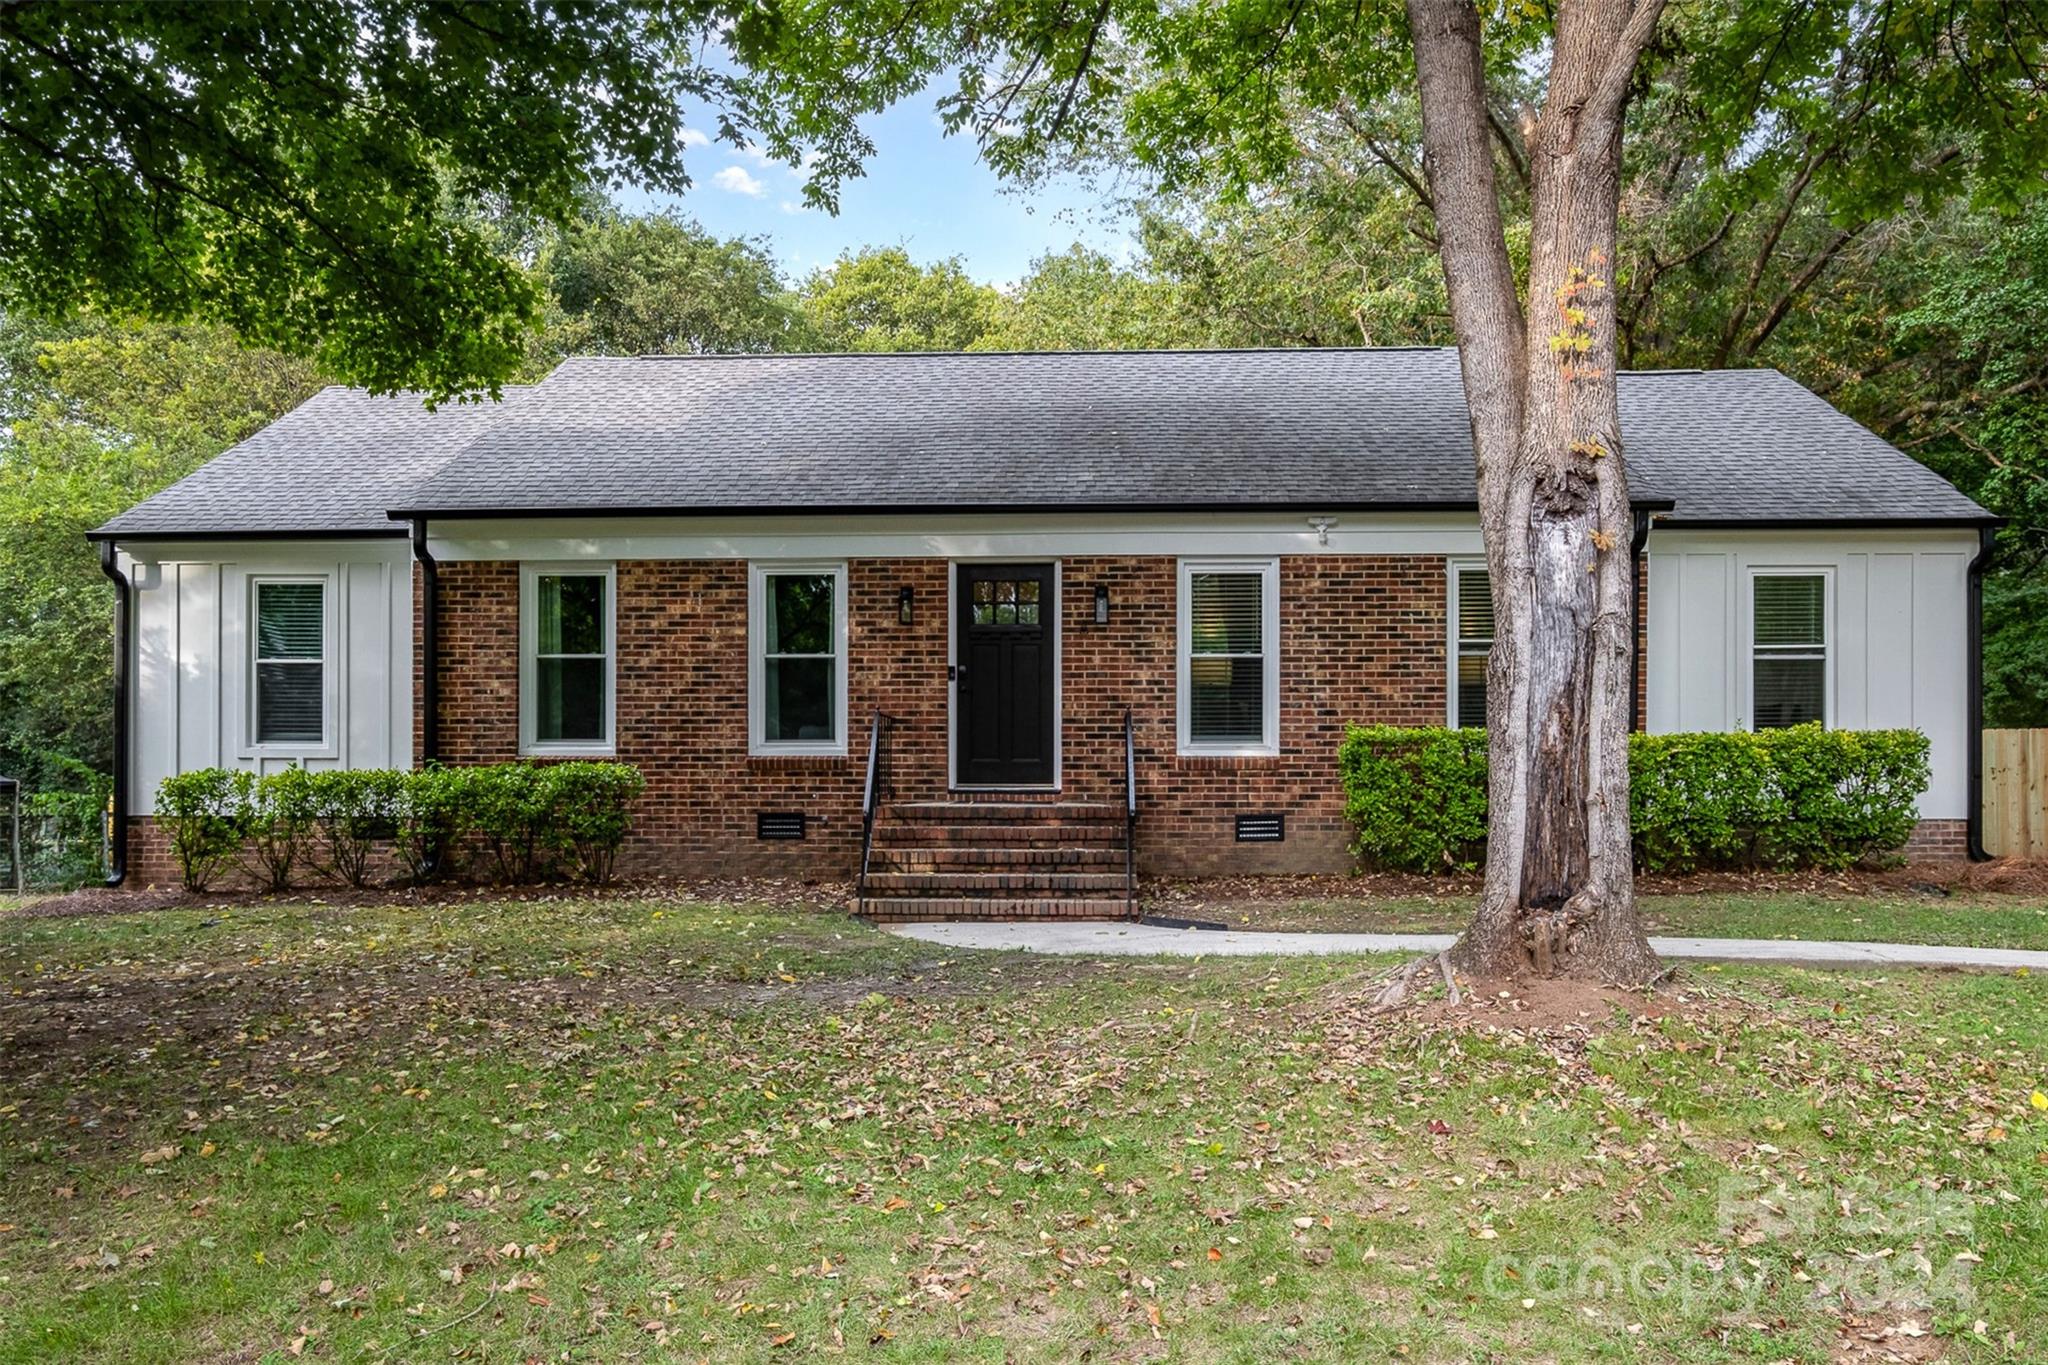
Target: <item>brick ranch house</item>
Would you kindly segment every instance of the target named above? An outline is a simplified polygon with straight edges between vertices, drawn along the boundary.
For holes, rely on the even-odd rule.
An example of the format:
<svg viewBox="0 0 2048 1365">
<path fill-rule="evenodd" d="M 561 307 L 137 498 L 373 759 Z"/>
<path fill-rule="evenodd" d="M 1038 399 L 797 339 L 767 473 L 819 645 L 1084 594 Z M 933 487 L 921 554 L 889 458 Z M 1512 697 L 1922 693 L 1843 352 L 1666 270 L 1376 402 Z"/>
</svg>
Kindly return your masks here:
<svg viewBox="0 0 2048 1365">
<path fill-rule="evenodd" d="M 203 766 L 401 766 L 563 756 L 610 756 L 640 765 L 649 783 L 622 866 L 643 873 L 854 875 L 872 766 L 878 807 L 868 908 L 881 914 L 1120 913 L 1127 848 L 1145 873 L 1277 873 L 1349 866 L 1335 749 L 1350 723 L 1479 724 L 1491 619 L 1457 355 L 1441 348 L 1222 352 L 579 358 L 497 403 L 443 407 L 334 387 L 94 533 L 121 599 L 121 783 L 129 877 L 159 883 L 174 873 L 144 811 L 164 775 Z M 1918 727 L 1933 743 L 1918 844 L 1962 853 L 1977 809 L 1977 586 L 1993 518 L 1936 475 L 1777 372 L 1752 371 L 1628 373 L 1620 397 L 1637 514 L 1639 723 L 1652 731 L 1731 730 L 1815 720 L 1840 728 Z"/>
</svg>

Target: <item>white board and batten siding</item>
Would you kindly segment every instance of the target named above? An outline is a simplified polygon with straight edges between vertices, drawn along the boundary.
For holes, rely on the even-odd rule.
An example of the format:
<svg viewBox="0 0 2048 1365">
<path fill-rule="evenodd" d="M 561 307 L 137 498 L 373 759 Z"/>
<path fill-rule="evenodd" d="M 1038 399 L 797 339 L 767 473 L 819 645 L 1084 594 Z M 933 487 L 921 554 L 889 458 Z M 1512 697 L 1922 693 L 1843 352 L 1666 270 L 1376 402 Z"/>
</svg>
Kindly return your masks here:
<svg viewBox="0 0 2048 1365">
<path fill-rule="evenodd" d="M 174 773 L 214 766 L 269 772 L 300 763 L 309 768 L 403 768 L 412 766 L 412 563 L 405 540 L 124 544 L 121 557 L 134 587 L 133 721 L 136 813 L 147 813 L 161 779 Z M 252 616 L 256 583 L 268 579 L 320 582 L 324 587 L 323 737 L 318 743 L 268 744 L 256 742 Z"/>
<path fill-rule="evenodd" d="M 1978 548 L 1974 530 L 1739 532 L 1673 530 L 1655 530 L 1648 545 L 1647 726 L 1653 733 L 1751 729 L 1752 580 L 1758 573 L 1816 571 L 1827 579 L 1827 725 L 1845 729 L 1914 728 L 1930 737 L 1932 774 L 1919 808 L 1923 819 L 1961 819 L 1967 815 L 1968 728 L 1967 569 Z"/>
</svg>

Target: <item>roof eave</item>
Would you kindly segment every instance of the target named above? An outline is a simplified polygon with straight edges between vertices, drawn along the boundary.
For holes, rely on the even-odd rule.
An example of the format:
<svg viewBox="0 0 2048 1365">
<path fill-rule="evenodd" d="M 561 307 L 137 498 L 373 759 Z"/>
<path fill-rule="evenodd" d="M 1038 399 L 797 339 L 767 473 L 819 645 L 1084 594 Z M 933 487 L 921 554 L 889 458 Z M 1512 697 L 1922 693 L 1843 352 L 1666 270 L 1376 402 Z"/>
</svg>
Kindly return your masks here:
<svg viewBox="0 0 2048 1365">
<path fill-rule="evenodd" d="M 313 528 L 124 530 L 108 525 L 86 532 L 84 537 L 90 542 L 225 542 L 279 540 L 344 540 L 401 538 L 406 534 L 402 527 L 319 529 Z"/>
<path fill-rule="evenodd" d="M 1660 515 L 1655 520 L 1656 528 L 1671 530 L 1826 530 L 1935 529 L 1973 530 L 1982 527 L 2003 527 L 2007 519 L 1988 513 L 1948 516 L 1852 517 L 1781 517 L 1759 518 L 1695 517 Z"/>
<path fill-rule="evenodd" d="M 585 507 L 562 506 L 392 509 L 388 514 L 394 521 L 522 520 L 548 518 L 708 518 L 750 516 L 889 516 L 959 514 L 1000 515 L 1096 513 L 1105 514 L 1259 512 L 1376 512 L 1390 514 L 1443 513 L 1477 513 L 1477 500 L 1340 500 L 1258 502 L 1081 502 L 980 504 L 946 503 L 878 503 L 791 505 L 786 504 L 682 506 L 666 505 Z M 1676 506 L 1671 499 L 1637 498 L 1631 501 L 1635 508 L 1658 513 Z"/>
</svg>

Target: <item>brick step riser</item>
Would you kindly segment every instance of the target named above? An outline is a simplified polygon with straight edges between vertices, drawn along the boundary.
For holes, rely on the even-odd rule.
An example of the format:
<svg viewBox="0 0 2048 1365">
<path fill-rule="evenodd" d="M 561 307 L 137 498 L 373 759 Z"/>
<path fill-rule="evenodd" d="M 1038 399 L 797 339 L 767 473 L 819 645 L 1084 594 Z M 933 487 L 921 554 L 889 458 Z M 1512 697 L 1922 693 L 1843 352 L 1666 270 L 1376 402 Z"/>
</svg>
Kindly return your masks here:
<svg viewBox="0 0 2048 1365">
<path fill-rule="evenodd" d="M 1121 874 L 1022 872 L 967 873 L 951 872 L 871 872 L 866 882 L 869 896 L 1016 897 L 1066 897 L 1092 895 L 1122 895 L 1125 883 Z"/>
<path fill-rule="evenodd" d="M 1051 849 L 1069 848 L 1101 850 L 1123 848 L 1124 831 L 1121 825 L 968 826 L 920 825 L 878 825 L 875 830 L 876 847 L 1031 847 Z"/>
<path fill-rule="evenodd" d="M 999 803 L 975 805 L 920 803 L 892 804 L 884 809 L 885 818 L 914 823 L 966 824 L 1099 823 L 1122 825 L 1126 817 L 1123 808 L 1106 804 L 1082 803 L 1063 805 L 1026 805 Z"/>
<path fill-rule="evenodd" d="M 1001 848 L 961 847 L 894 847 L 877 844 L 871 871 L 910 872 L 1052 870 L 1114 870 L 1123 868 L 1126 858 L 1121 848 L 1043 848 L 1023 846 Z"/>
<path fill-rule="evenodd" d="M 1128 907 L 1122 899 L 1085 898 L 1047 899 L 994 898 L 928 899 L 892 897 L 868 899 L 865 912 L 876 921 L 896 923 L 955 920 L 1070 919 L 1128 919 Z"/>
</svg>

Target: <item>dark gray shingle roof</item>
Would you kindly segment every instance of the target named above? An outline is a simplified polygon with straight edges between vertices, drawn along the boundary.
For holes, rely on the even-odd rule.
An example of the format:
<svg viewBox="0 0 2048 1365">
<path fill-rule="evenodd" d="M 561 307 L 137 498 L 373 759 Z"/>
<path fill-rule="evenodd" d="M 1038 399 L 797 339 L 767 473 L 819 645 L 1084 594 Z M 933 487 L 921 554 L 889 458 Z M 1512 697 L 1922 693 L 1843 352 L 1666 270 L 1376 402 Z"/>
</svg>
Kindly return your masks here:
<svg viewBox="0 0 2048 1365">
<path fill-rule="evenodd" d="M 175 484 L 107 522 L 95 535 L 131 537 L 214 534 L 244 536 L 267 533 L 397 533 L 387 512 L 408 500 L 421 480 L 432 475 L 532 389 L 507 388 L 505 403 L 450 404 L 429 412 L 418 394 L 379 396 L 331 385 Z"/>
<path fill-rule="evenodd" d="M 289 502 L 308 523 L 348 512 L 349 525 L 369 525 L 368 509 L 438 514 L 993 509 L 1471 506 L 1474 496 L 1469 430 L 1454 350 L 1395 350 L 572 358 L 492 420 L 490 408 L 400 415 L 403 402 L 330 391 L 109 527 L 130 534 L 129 518 L 206 517 L 253 502 Z M 1671 521 L 1981 520 L 1987 514 L 1942 479 L 1774 370 L 1629 373 L 1621 381 L 1622 426 L 1637 499 L 1675 503 Z M 328 415 L 297 421 L 324 400 Z M 206 479 L 205 498 L 180 492 Z"/>
</svg>

